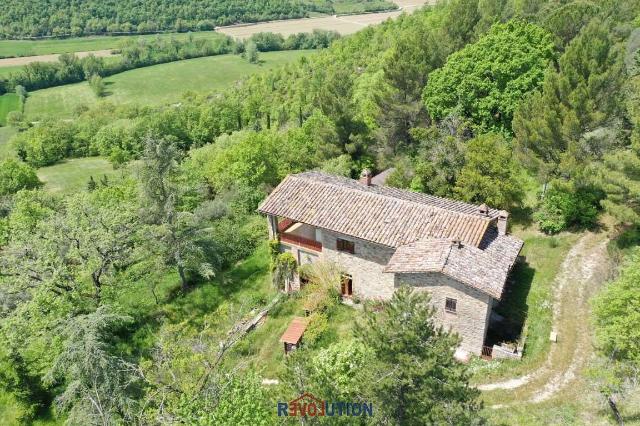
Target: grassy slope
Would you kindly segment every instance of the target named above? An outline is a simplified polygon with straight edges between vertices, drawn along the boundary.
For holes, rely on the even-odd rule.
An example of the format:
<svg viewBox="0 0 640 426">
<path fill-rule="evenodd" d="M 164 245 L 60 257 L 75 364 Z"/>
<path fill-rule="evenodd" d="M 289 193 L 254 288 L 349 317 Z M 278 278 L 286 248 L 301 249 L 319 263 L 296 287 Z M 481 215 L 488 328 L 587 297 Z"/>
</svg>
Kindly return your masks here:
<svg viewBox="0 0 640 426">
<path fill-rule="evenodd" d="M 473 381 L 483 383 L 516 377 L 520 374 L 530 371 L 543 362 L 550 344 L 548 337 L 551 330 L 552 316 L 552 288 L 554 280 L 567 253 L 579 237 L 574 234 L 563 234 L 562 236 L 550 237 L 528 232 L 517 235 L 525 241 L 521 255 L 525 257 L 525 261 L 514 268 L 512 283 L 497 311 L 506 318 L 511 319 L 524 325 L 524 335 L 526 336 L 525 355 L 521 361 L 494 361 L 490 363 L 479 361 L 473 366 L 474 374 Z"/>
<path fill-rule="evenodd" d="M 112 49 L 117 48 L 120 42 L 126 39 L 146 39 L 159 37 L 166 38 L 185 39 L 191 35 L 196 38 L 201 39 L 209 39 L 219 37 L 219 33 L 212 31 L 202 31 L 204 32 L 182 33 L 172 33 L 151 35 L 133 36 L 103 36 L 42 40 L 35 41 L 29 40 L 4 40 L 0 41 L 0 57 L 28 56 L 63 53 Z"/>
<path fill-rule="evenodd" d="M 124 174 L 128 173 L 126 169 L 118 170 L 114 170 L 111 164 L 108 160 L 97 157 L 92 158 L 87 158 L 71 159 L 55 165 L 38 169 L 37 173 L 40 180 L 45 183 L 45 190 L 54 193 L 68 193 L 77 192 L 85 189 L 90 177 L 93 176 L 95 181 L 99 182 L 102 177 L 106 175 L 111 180 L 119 178 Z"/>
<path fill-rule="evenodd" d="M 142 286 L 132 290 L 130 294 L 122 294 L 123 303 L 130 312 L 154 318 L 164 317 L 167 324 L 187 324 L 196 328 L 203 326 L 205 319 L 209 327 L 218 327 L 224 330 L 230 329 L 232 325 L 225 316 L 231 306 L 241 307 L 249 316 L 253 315 L 272 301 L 278 294 L 273 288 L 269 272 L 270 263 L 268 246 L 265 242 L 249 257 L 228 270 L 220 273 L 211 281 L 200 284 L 187 294 L 181 297 L 175 297 L 179 288 L 176 274 L 165 277 L 156 290 L 159 300 L 166 302 L 156 305 L 150 287 Z M 302 297 L 291 296 L 283 299 L 268 315 L 265 323 L 245 336 L 229 353 L 227 363 L 231 366 L 254 367 L 265 377 L 274 378 L 282 370 L 284 358 L 282 345 L 278 340 L 295 316 L 304 316 L 304 301 Z M 323 347 L 350 335 L 354 320 L 357 311 L 350 307 L 340 305 L 332 311 L 328 330 L 316 346 Z M 146 324 L 139 329 L 132 340 L 136 342 L 149 342 L 159 324 Z"/>
<path fill-rule="evenodd" d="M 20 109 L 20 102 L 19 98 L 16 94 L 12 93 L 7 93 L 7 94 L 0 96 L 0 126 L 6 125 L 6 115 L 12 111 L 16 111 Z"/>
<path fill-rule="evenodd" d="M 260 56 L 263 62 L 259 65 L 253 65 L 236 55 L 225 55 L 187 60 L 138 69 L 115 75 L 105 79 L 107 86 L 107 96 L 103 99 L 116 103 L 135 103 L 148 105 L 177 102 L 185 91 L 197 91 L 201 93 L 225 88 L 235 81 L 254 73 L 260 73 L 293 61 L 308 53 L 308 51 L 263 52 Z M 75 107 L 81 104 L 94 104 L 98 101 L 86 82 L 68 85 L 32 92 L 26 102 L 25 111 L 29 119 L 36 120 L 44 116 L 70 117 Z"/>
</svg>

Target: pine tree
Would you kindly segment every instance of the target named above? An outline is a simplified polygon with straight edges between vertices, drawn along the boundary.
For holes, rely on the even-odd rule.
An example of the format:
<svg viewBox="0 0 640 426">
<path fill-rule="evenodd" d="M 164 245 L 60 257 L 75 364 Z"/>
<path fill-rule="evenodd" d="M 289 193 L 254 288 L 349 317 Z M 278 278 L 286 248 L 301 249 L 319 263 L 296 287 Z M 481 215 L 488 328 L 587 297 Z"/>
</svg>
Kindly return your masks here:
<svg viewBox="0 0 640 426">
<path fill-rule="evenodd" d="M 461 424 L 472 425 L 485 423 L 479 413 L 481 405 L 477 400 L 480 391 L 468 385 L 469 374 L 465 366 L 454 359 L 454 352 L 459 343 L 459 338 L 434 325 L 434 309 L 429 305 L 428 294 L 415 292 L 407 287 L 402 287 L 395 292 L 391 300 L 384 303 L 382 312 L 367 312 L 365 324 L 357 328 L 357 336 L 373 351 L 375 360 L 369 368 L 371 378 L 367 382 L 368 391 L 375 400 L 379 415 L 387 420 L 386 424 L 402 425 L 409 424 Z"/>
</svg>

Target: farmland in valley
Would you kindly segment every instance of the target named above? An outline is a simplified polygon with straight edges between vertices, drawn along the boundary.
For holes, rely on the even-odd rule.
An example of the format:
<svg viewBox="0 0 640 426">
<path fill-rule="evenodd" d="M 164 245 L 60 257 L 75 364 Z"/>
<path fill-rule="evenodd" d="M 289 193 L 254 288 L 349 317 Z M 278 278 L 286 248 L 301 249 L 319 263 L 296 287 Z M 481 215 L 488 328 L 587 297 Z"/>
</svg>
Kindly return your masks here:
<svg viewBox="0 0 640 426">
<path fill-rule="evenodd" d="M 235 81 L 252 74 L 265 72 L 281 65 L 295 61 L 310 52 L 306 51 L 283 51 L 260 54 L 261 63 L 254 65 L 235 55 L 227 55 L 199 58 L 142 68 L 118 74 L 105 79 L 106 87 L 106 95 L 103 99 L 117 104 L 130 103 L 149 105 L 177 102 L 186 91 L 206 92 L 225 88 Z M 86 82 L 41 90 L 30 93 L 25 108 L 25 113 L 30 120 L 36 121 L 46 116 L 63 117 L 70 117 L 79 105 L 92 105 L 99 102 Z"/>
</svg>

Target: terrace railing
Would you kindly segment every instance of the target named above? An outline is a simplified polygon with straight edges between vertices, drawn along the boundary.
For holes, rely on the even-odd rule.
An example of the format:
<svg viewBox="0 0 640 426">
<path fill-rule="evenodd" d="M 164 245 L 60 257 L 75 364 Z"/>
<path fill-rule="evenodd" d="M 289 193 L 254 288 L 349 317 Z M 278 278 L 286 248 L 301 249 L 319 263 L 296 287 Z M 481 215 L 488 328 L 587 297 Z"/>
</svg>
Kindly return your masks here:
<svg viewBox="0 0 640 426">
<path fill-rule="evenodd" d="M 290 219 L 285 219 L 278 223 L 278 232 L 282 233 L 283 232 L 287 230 L 287 229 L 295 223 L 296 222 Z"/>
<path fill-rule="evenodd" d="M 292 234 L 280 233 L 280 241 L 282 242 L 289 243 L 312 250 L 320 252 L 322 251 L 322 245 L 320 242 L 310 239 Z"/>
</svg>

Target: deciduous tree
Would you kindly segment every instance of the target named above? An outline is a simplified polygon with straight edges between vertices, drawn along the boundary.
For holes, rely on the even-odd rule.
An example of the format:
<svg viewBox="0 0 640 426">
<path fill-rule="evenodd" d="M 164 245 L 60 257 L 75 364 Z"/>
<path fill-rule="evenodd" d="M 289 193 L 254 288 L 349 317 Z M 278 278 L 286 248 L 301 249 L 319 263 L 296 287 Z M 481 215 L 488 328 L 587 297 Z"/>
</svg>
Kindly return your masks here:
<svg viewBox="0 0 640 426">
<path fill-rule="evenodd" d="M 544 79 L 544 73 L 550 62 L 554 57 L 554 48 L 551 35 L 541 27 L 521 21 L 511 21 L 505 24 L 495 24 L 488 33 L 476 42 L 451 55 L 443 67 L 431 73 L 423 95 L 426 106 L 431 117 L 436 120 L 441 120 L 450 115 L 455 114 L 470 118 L 479 130 L 497 130 L 510 132 L 513 115 L 523 96 L 539 87 Z"/>
</svg>

